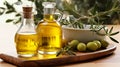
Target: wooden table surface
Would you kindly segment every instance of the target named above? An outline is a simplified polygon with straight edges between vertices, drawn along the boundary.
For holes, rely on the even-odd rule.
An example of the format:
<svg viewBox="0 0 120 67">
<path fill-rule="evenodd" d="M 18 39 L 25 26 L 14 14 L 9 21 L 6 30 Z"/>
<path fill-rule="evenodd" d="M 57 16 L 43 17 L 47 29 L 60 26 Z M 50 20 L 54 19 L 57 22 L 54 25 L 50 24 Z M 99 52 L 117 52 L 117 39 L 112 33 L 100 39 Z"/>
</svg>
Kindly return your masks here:
<svg viewBox="0 0 120 67">
<path fill-rule="evenodd" d="M 75 63 L 71 64 L 64 65 L 62 66 L 58 66 L 61 67 L 119 67 L 120 65 L 120 44 L 112 42 L 108 37 L 107 39 L 108 41 L 113 44 L 117 46 L 117 48 L 114 53 L 114 54 L 101 58 L 97 59 L 84 62 Z M 18 28 L 17 26 L 9 24 L 0 24 L 0 53 L 3 53 L 11 55 L 16 55 L 16 51 L 14 41 L 14 35 Z M 17 67 L 13 65 L 5 62 L 0 59 L 0 67 Z M 114 27 L 114 31 L 120 31 L 120 25 L 109 25 L 108 27 L 110 28 L 112 26 Z M 116 35 L 113 37 L 118 40 L 120 43 L 120 34 Z"/>
</svg>

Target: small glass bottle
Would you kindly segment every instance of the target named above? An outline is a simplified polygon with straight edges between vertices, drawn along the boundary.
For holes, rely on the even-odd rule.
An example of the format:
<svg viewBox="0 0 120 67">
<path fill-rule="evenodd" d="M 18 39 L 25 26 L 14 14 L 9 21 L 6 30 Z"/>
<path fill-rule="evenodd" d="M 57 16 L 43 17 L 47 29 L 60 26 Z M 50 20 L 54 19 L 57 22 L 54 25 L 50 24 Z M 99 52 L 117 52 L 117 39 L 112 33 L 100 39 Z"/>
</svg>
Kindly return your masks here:
<svg viewBox="0 0 120 67">
<path fill-rule="evenodd" d="M 21 23 L 22 21 L 22 23 L 20 27 L 16 33 L 15 36 L 16 50 L 17 50 L 18 56 L 25 57 L 30 57 L 34 56 L 37 52 L 38 44 L 38 38 L 36 33 L 35 28 L 33 17 L 32 7 L 23 7 L 23 15 Z"/>
<path fill-rule="evenodd" d="M 54 9 L 56 4 L 53 2 L 43 2 L 43 4 L 42 4 L 44 8 L 44 17 L 42 21 L 41 20 L 37 26 L 36 31 L 38 35 L 39 41 L 38 47 L 39 45 L 38 49 L 38 53 L 43 54 L 56 54 L 57 51 L 62 47 L 61 43 L 62 39 L 62 31 L 61 27 L 55 19 L 54 16 Z"/>
</svg>

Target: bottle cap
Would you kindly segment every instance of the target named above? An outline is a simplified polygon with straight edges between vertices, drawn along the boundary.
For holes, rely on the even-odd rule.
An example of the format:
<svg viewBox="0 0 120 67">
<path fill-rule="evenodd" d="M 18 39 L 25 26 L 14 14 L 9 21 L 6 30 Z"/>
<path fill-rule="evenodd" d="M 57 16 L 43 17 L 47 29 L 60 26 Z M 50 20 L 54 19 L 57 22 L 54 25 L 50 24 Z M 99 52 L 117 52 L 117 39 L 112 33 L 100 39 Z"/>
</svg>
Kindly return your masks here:
<svg viewBox="0 0 120 67">
<path fill-rule="evenodd" d="M 56 4 L 55 2 L 44 2 L 41 4 L 45 7 L 43 8 L 53 8 L 57 5 Z"/>
</svg>

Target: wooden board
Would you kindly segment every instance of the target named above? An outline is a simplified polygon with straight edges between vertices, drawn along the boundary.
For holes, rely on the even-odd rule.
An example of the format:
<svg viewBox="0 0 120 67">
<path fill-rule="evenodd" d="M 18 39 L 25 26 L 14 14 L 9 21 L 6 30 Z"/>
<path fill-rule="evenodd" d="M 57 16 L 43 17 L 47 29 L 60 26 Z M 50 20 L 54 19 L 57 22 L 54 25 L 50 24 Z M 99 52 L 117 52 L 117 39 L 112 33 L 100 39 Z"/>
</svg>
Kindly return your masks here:
<svg viewBox="0 0 120 67">
<path fill-rule="evenodd" d="M 40 67 L 47 66 L 54 66 L 68 64 L 76 62 L 80 62 L 89 60 L 98 58 L 111 54 L 115 51 L 116 47 L 115 45 L 111 44 L 108 46 L 108 48 L 100 50 L 94 52 L 90 52 L 82 53 L 78 52 L 77 51 L 76 56 L 65 56 L 59 57 L 48 59 L 41 59 L 31 60 L 27 60 L 20 58 L 11 56 L 4 54 L 0 54 L 0 58 L 7 62 L 15 65 L 21 67 L 38 67 L 42 66 Z"/>
</svg>

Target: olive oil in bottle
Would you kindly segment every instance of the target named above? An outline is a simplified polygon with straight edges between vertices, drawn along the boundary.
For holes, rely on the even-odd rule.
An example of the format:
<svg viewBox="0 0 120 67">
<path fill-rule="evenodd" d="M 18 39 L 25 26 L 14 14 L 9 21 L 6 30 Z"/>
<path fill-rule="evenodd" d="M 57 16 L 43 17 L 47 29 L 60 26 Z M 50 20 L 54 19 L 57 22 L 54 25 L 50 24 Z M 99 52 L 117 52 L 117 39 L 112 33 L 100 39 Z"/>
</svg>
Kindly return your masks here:
<svg viewBox="0 0 120 67">
<path fill-rule="evenodd" d="M 15 36 L 16 49 L 18 54 L 18 56 L 25 57 L 30 57 L 34 56 L 37 52 L 38 46 L 38 39 L 35 29 L 33 18 L 32 7 L 23 7 L 23 12 L 22 23 L 20 27 L 16 33 Z"/>
<path fill-rule="evenodd" d="M 38 52 L 41 54 L 56 54 L 56 53 L 61 47 L 62 36 L 62 32 L 61 27 L 54 18 L 54 8 L 56 4 L 52 2 L 43 2 L 43 4 L 42 4 L 44 8 L 44 17 L 42 21 L 41 20 L 37 26 L 37 29 L 36 30 L 38 35 L 39 41 L 38 47 L 39 45 L 38 49 Z"/>
</svg>

